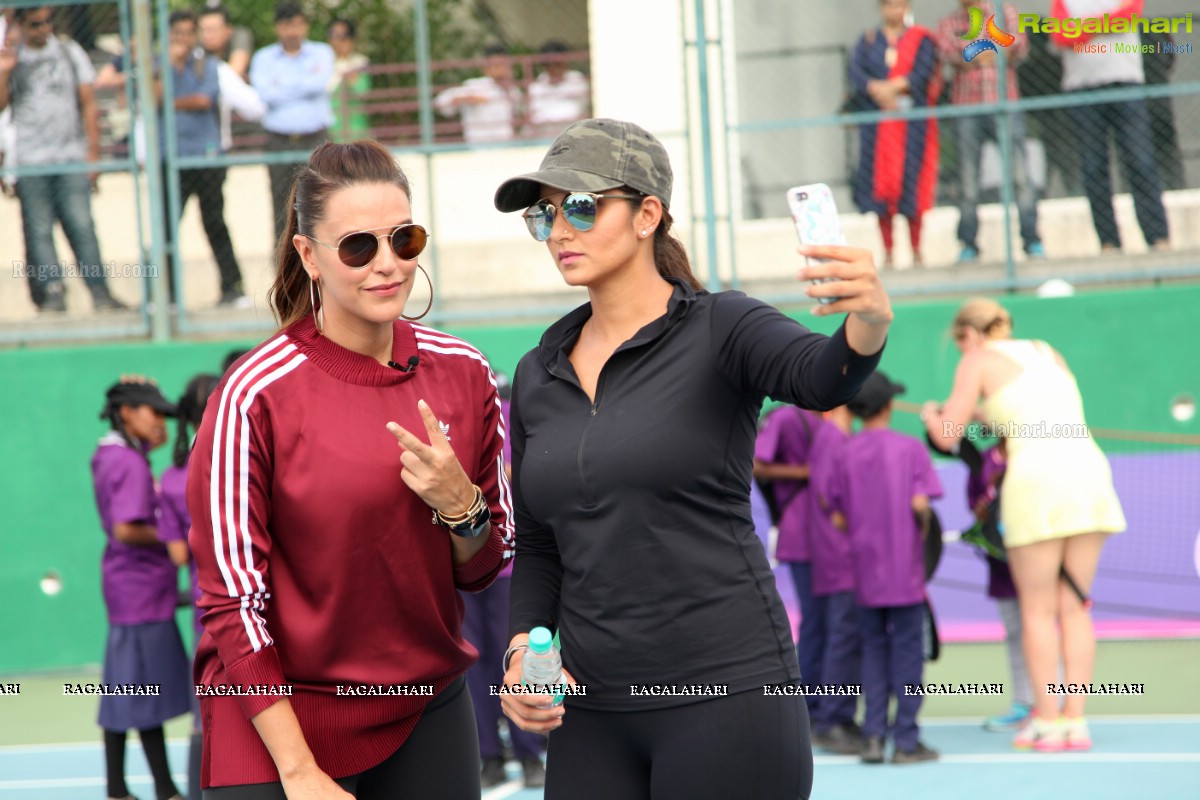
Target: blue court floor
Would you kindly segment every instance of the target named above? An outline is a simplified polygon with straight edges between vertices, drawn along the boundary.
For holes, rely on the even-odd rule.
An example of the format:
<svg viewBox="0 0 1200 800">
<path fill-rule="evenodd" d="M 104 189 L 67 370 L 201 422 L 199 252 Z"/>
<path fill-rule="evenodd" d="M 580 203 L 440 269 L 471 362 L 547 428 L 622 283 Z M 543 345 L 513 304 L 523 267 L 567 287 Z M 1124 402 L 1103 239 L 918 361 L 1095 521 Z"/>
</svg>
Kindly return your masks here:
<svg viewBox="0 0 1200 800">
<path fill-rule="evenodd" d="M 986 733 L 977 723 L 927 721 L 923 725 L 923 740 L 943 754 L 940 762 L 910 766 L 864 765 L 852 757 L 817 755 L 812 800 L 886 800 L 911 798 L 915 800 L 1011 800 L 1017 798 L 1058 800 L 1136 798 L 1143 800 L 1194 800 L 1200 796 L 1200 716 L 1164 716 L 1160 717 L 1094 717 L 1090 719 L 1095 748 L 1089 753 L 1056 754 L 1018 753 L 1009 748 L 1009 734 Z M 103 761 L 100 743 L 0 747 L 0 800 L 91 800 L 104 797 Z M 131 738 L 127 758 L 129 789 L 144 800 L 154 795 L 140 747 Z M 539 800 L 543 792 L 524 788 L 518 778 L 519 766 L 510 763 L 510 781 L 483 793 L 483 800 Z M 186 742 L 171 741 L 168 753 L 177 772 L 186 764 Z M 186 777 L 178 773 L 175 780 L 183 787 Z"/>
</svg>

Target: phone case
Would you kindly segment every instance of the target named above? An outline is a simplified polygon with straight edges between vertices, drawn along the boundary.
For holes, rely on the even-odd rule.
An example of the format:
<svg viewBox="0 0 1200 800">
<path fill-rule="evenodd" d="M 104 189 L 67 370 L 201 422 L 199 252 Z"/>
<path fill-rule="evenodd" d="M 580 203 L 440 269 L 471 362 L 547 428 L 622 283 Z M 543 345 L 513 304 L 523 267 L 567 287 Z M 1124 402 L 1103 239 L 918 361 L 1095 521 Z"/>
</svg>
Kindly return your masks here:
<svg viewBox="0 0 1200 800">
<path fill-rule="evenodd" d="M 800 243 L 806 245 L 846 245 L 846 239 L 841 229 L 839 216 L 832 192 L 826 184 L 812 184 L 790 188 L 787 193 L 787 200 Z M 834 297 L 816 298 L 820 303 L 829 304 L 839 299 Z M 807 263 L 824 263 L 829 259 L 807 258 Z M 818 283 L 836 279 L 826 278 L 812 281 Z"/>
</svg>

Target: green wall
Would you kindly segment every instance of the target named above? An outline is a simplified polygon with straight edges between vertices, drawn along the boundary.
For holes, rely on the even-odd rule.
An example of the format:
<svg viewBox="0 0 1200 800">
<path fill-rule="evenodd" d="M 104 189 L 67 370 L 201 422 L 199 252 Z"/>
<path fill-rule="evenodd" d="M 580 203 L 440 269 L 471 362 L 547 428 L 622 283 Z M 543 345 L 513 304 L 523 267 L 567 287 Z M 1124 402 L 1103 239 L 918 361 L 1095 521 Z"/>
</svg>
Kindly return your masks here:
<svg viewBox="0 0 1200 800">
<path fill-rule="evenodd" d="M 0 506 L 0 673 L 98 663 L 103 649 L 105 618 L 99 587 L 99 561 L 104 541 L 92 499 L 88 459 L 105 427 L 97 418 L 105 388 L 122 373 L 138 372 L 155 377 L 168 396 L 177 396 L 193 373 L 218 370 L 226 351 L 249 342 L 191 342 L 159 345 L 141 343 L 49 349 L 0 351 L 0 376 L 11 412 L 0 433 Z M 1078 376 L 1092 427 L 1200 434 L 1200 418 L 1183 425 L 1170 418 L 1169 403 L 1180 392 L 1200 397 L 1200 356 L 1195 329 L 1200 303 L 1200 286 L 1186 286 L 1085 294 L 1063 299 L 1009 298 L 1004 301 L 1014 316 L 1017 336 L 1049 339 L 1063 354 Z M 958 302 L 928 302 L 900 305 L 882 368 L 909 387 L 906 399 L 916 402 L 947 396 L 958 355 L 945 332 Z M 544 325 L 452 329 L 485 351 L 497 369 L 511 372 L 520 356 L 535 344 Z M 41 593 L 38 580 L 51 569 L 62 575 L 62 592 L 52 597 Z M 830 331 L 834 322 L 817 319 L 801 308 L 795 316 L 819 330 Z M 169 462 L 169 444 L 153 455 L 156 474 Z M 896 427 L 916 431 L 912 415 L 898 415 Z"/>
</svg>

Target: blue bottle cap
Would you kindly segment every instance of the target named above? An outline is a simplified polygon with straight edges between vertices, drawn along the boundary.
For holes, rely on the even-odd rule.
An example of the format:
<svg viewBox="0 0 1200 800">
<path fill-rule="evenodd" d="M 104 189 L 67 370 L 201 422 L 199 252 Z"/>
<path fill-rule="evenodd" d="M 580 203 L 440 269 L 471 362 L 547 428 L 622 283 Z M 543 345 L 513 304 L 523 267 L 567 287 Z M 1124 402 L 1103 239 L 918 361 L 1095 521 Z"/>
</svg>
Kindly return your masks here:
<svg viewBox="0 0 1200 800">
<path fill-rule="evenodd" d="M 548 652 L 552 643 L 552 633 L 545 627 L 534 627 L 530 632 L 528 644 L 531 651 L 540 654 Z"/>
</svg>

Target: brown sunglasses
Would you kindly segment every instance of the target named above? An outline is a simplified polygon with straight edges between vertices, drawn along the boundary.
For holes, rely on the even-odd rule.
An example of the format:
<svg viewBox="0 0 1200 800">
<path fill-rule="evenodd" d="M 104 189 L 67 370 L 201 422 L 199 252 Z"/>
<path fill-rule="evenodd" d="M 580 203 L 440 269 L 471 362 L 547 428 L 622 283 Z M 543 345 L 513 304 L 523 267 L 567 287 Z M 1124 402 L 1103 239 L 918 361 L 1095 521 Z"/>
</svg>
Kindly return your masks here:
<svg viewBox="0 0 1200 800">
<path fill-rule="evenodd" d="M 384 230 L 390 231 L 386 235 L 393 250 L 400 260 L 414 260 L 424 250 L 429 238 L 426 230 L 420 225 L 408 223 L 397 226 L 389 226 L 350 233 L 344 236 L 335 244 L 325 243 L 308 234 L 303 235 L 317 243 L 336 250 L 341 261 L 350 268 L 359 269 L 368 266 L 377 255 L 379 246 L 378 241 L 385 236 L 371 231 Z"/>
</svg>

